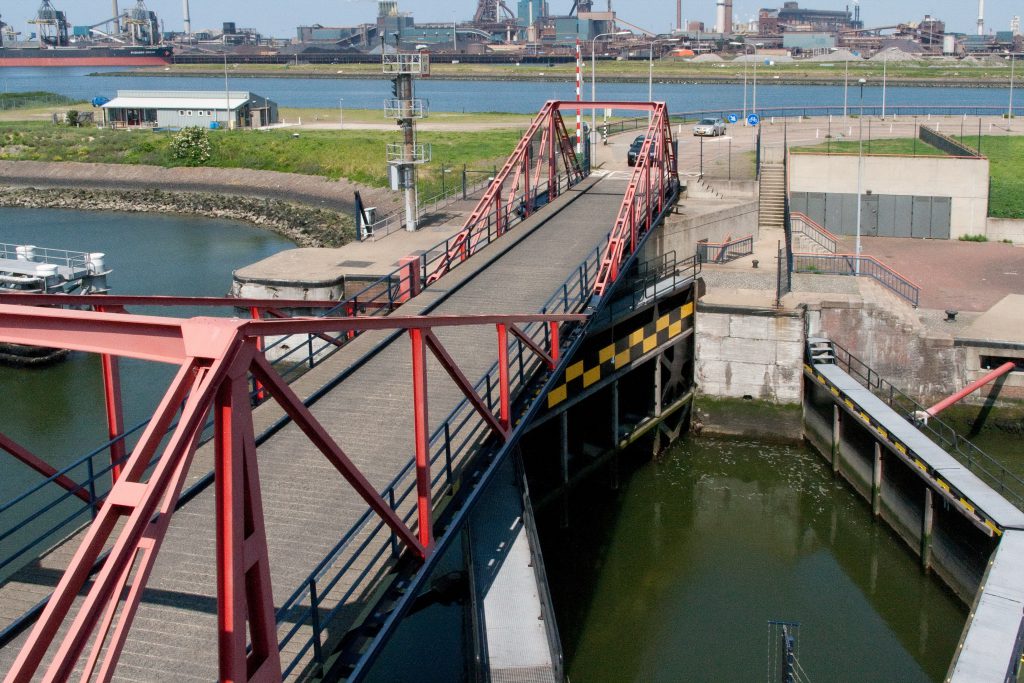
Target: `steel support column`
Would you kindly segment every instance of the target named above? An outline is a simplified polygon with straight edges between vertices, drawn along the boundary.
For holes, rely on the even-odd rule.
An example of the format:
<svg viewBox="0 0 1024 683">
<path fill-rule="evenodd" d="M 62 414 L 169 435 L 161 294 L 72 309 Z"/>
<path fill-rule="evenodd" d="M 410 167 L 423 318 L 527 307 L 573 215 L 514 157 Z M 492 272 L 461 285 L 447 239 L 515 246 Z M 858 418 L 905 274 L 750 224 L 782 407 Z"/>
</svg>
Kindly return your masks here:
<svg viewBox="0 0 1024 683">
<path fill-rule="evenodd" d="M 410 329 L 409 333 L 412 347 L 412 382 L 417 500 L 418 522 L 418 539 L 426 554 L 430 554 L 433 543 L 432 514 L 432 495 L 430 473 L 429 432 L 427 396 L 426 351 L 423 331 L 419 329 Z"/>
</svg>

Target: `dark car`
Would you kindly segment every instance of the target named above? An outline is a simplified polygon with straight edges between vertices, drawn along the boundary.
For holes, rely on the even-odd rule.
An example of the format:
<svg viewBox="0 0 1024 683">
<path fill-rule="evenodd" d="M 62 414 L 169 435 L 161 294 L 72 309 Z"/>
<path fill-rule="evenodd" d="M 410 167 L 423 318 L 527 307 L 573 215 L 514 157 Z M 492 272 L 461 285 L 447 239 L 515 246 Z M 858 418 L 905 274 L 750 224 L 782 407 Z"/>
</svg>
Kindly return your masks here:
<svg viewBox="0 0 1024 683">
<path fill-rule="evenodd" d="M 627 154 L 627 162 L 630 167 L 635 166 L 639 155 L 646 139 L 645 135 L 641 135 L 636 137 L 629 147 Z M 653 159 L 654 156 L 652 148 L 649 154 L 649 158 Z"/>
</svg>

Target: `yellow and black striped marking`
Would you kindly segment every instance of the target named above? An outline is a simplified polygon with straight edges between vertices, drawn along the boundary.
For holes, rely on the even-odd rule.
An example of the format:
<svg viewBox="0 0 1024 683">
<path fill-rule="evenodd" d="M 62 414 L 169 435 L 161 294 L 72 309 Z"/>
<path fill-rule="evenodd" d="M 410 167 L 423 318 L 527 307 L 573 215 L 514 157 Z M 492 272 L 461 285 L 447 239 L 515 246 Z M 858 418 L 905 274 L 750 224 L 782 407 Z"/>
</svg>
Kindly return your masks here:
<svg viewBox="0 0 1024 683">
<path fill-rule="evenodd" d="M 685 320 L 693 315 L 693 303 L 688 303 L 666 313 L 655 320 L 591 354 L 567 367 L 564 376 L 563 382 L 549 393 L 547 399 L 547 408 L 552 408 L 563 402 L 569 397 L 589 387 L 614 371 L 628 365 L 658 347 L 681 335 L 689 327 L 684 324 Z"/>
<path fill-rule="evenodd" d="M 887 442 L 902 456 L 908 464 L 917 468 L 924 476 L 933 481 L 949 501 L 959 507 L 966 513 L 974 517 L 997 536 L 1002 535 L 1003 531 L 992 519 L 979 510 L 952 485 L 904 444 L 896 439 L 882 426 L 875 421 L 869 414 L 832 384 L 811 366 L 805 363 L 804 368 L 806 374 L 827 389 L 848 408 L 850 412 Z"/>
</svg>

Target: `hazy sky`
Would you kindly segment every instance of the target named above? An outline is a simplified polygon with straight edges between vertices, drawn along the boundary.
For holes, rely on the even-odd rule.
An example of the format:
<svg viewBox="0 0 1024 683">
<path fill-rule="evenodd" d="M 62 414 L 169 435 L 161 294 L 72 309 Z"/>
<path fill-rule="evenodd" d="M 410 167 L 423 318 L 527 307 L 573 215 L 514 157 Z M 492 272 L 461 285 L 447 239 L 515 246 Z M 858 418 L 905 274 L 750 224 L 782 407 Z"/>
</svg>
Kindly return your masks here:
<svg viewBox="0 0 1024 683">
<path fill-rule="evenodd" d="M 234 21 L 240 27 L 252 27 L 267 35 L 292 38 L 298 25 L 318 23 L 327 26 L 349 25 L 372 21 L 376 15 L 376 0 L 300 0 L 294 3 L 278 0 L 190 0 L 193 29 L 219 28 L 224 21 Z M 908 21 L 919 21 L 927 12 L 947 22 L 948 30 L 974 33 L 977 14 L 977 0 L 862 0 L 862 17 L 868 26 L 888 25 Z M 656 32 L 666 32 L 675 22 L 675 0 L 615 0 L 613 6 L 623 19 Z M 477 4 L 476 0 L 399 0 L 400 10 L 412 12 L 418 22 L 470 20 Z M 95 23 L 111 16 L 112 0 L 52 0 L 54 6 L 66 12 L 71 23 L 78 25 Z M 1008 31 L 1011 15 L 1024 15 L 1024 2 L 1020 0 L 986 0 L 986 29 Z M 21 31 L 30 30 L 27 20 L 32 17 L 40 4 L 39 0 L 3 0 L 0 4 L 0 16 Z M 182 0 L 148 0 L 147 6 L 163 20 L 165 30 L 182 30 Z M 714 22 L 714 0 L 703 0 L 699 3 L 684 0 L 683 11 L 686 20 L 702 20 L 710 27 Z M 781 0 L 734 0 L 734 14 L 737 20 L 750 18 L 763 6 L 781 6 Z M 852 4 L 852 0 L 800 0 L 801 5 L 817 9 L 841 9 Z M 568 13 L 572 0 L 549 0 L 552 13 Z M 134 0 L 119 0 L 121 8 L 133 5 Z M 596 0 L 595 8 L 604 9 L 607 0 Z M 515 12 L 517 0 L 505 0 Z"/>
</svg>

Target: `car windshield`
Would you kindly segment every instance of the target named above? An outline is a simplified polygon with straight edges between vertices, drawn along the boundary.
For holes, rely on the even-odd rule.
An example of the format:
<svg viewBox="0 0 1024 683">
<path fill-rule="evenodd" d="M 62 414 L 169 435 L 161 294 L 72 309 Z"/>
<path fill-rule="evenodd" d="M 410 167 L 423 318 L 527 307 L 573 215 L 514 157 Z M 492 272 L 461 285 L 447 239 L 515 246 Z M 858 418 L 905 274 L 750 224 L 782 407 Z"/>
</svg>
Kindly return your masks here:
<svg viewBox="0 0 1024 683">
<path fill-rule="evenodd" d="M 642 145 L 645 140 L 645 136 L 641 135 L 641 136 L 636 137 L 633 142 L 634 145 Z"/>
<path fill-rule="evenodd" d="M 707 118 L 700 120 L 699 126 L 700 125 L 715 125 L 716 121 L 715 119 Z"/>
</svg>

